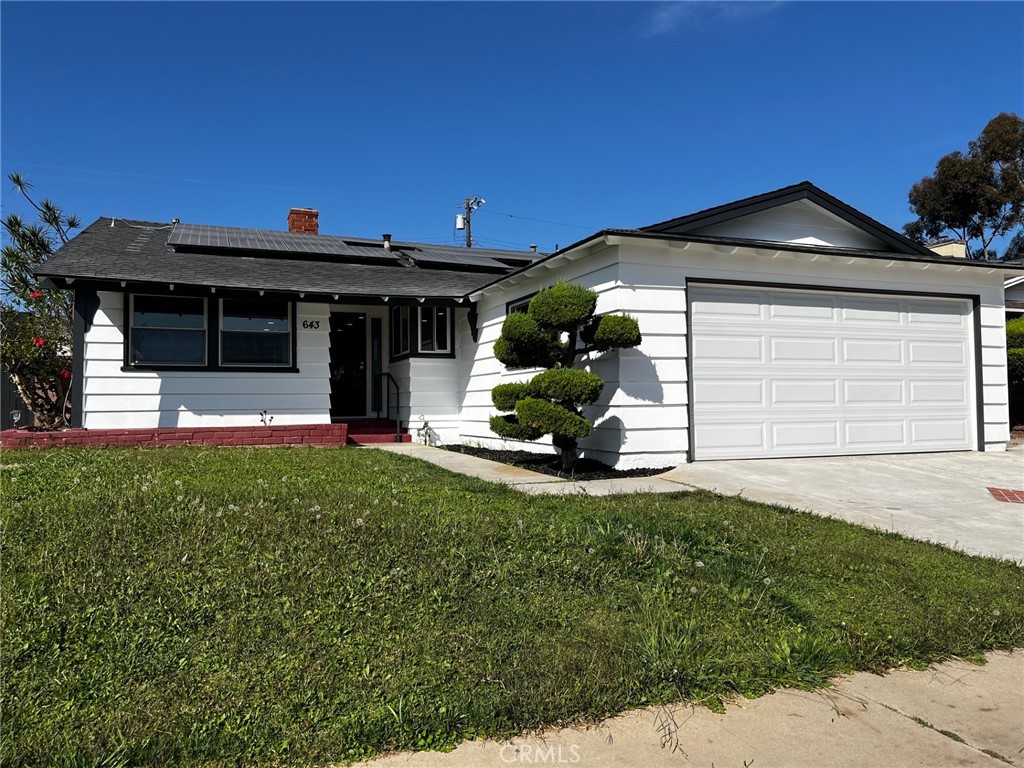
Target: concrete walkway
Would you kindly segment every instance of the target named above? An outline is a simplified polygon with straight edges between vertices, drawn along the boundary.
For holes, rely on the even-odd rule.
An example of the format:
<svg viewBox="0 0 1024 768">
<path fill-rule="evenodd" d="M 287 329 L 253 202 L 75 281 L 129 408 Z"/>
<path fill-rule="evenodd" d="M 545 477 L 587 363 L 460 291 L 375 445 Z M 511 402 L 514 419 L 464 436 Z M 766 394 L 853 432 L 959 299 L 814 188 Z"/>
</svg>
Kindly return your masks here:
<svg viewBox="0 0 1024 768">
<path fill-rule="evenodd" d="M 412 456 L 448 470 L 493 482 L 512 486 L 524 492 L 534 494 L 584 494 L 596 496 L 638 492 L 659 493 L 696 490 L 693 486 L 687 485 L 666 475 L 651 477 L 629 478 L 575 482 L 560 480 L 555 477 L 457 452 L 411 443 L 375 444 L 374 448 Z"/>
<path fill-rule="evenodd" d="M 767 503 L 782 505 L 941 544 L 970 553 L 1024 562 L 1024 504 L 997 501 L 986 488 L 1024 489 L 1024 445 L 1002 453 L 973 452 L 698 462 L 683 465 L 654 477 L 572 482 L 456 452 L 415 444 L 384 444 L 379 448 L 412 456 L 456 472 L 507 485 L 532 494 L 585 494 L 594 496 L 636 492 L 661 493 L 705 489 Z"/>
<path fill-rule="evenodd" d="M 986 768 L 1024 767 L 1024 652 L 988 654 L 988 665 L 978 666 L 959 661 L 944 663 L 924 672 L 902 670 L 883 677 L 863 672 L 836 680 L 831 689 L 812 692 L 785 689 L 759 699 L 730 702 L 724 715 L 685 705 L 632 711 L 589 728 L 567 728 L 523 736 L 507 742 L 479 741 L 464 743 L 450 753 L 401 753 L 361 764 L 370 768 L 497 768 L 510 765 L 574 765 L 580 768 L 645 767 L 715 767 L 856 768 L 976 766 Z"/>
<path fill-rule="evenodd" d="M 965 552 L 1024 562 L 1024 504 L 997 501 L 986 488 L 1024 489 L 1024 450 L 1018 447 L 1006 452 L 971 452 L 703 462 L 682 465 L 659 477 L 723 493 L 809 511 L 870 527 L 895 531 L 917 539 L 933 541 Z"/>
</svg>

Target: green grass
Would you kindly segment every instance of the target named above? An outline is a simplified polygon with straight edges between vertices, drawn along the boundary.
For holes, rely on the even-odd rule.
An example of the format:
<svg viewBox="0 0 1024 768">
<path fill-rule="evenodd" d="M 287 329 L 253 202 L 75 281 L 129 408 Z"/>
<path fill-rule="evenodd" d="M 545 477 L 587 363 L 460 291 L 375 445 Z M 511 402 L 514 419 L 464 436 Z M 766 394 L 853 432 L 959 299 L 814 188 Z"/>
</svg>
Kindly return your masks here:
<svg viewBox="0 0 1024 768">
<path fill-rule="evenodd" d="M 602 498 L 530 497 L 391 454 L 357 449 L 185 449 L 4 452 L 3 486 L 2 617 L 3 722 L 0 763 L 9 766 L 312 764 L 355 759 L 394 749 L 448 748 L 465 738 L 514 734 L 524 728 L 606 715 L 632 707 L 690 698 L 718 708 L 729 694 L 757 695 L 781 685 L 819 686 L 836 673 L 924 663 L 952 655 L 975 658 L 986 649 L 1024 645 L 1024 572 L 1013 566 L 802 513 L 708 493 Z"/>
</svg>

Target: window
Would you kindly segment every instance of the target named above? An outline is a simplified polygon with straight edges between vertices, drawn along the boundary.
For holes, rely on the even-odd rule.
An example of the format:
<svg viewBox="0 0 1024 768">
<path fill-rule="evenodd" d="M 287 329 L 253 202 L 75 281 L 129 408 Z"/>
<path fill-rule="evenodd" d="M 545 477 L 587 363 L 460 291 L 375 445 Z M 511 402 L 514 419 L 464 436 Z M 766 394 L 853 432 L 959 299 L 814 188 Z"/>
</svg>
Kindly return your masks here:
<svg viewBox="0 0 1024 768">
<path fill-rule="evenodd" d="M 451 354 L 452 310 L 448 308 L 428 307 L 393 307 L 391 311 L 391 358 L 409 355 Z"/>
<path fill-rule="evenodd" d="M 391 353 L 392 357 L 409 354 L 410 352 L 410 335 L 409 331 L 410 307 L 393 307 L 391 311 L 391 334 L 392 338 Z"/>
<path fill-rule="evenodd" d="M 420 352 L 445 353 L 449 351 L 449 310 L 445 308 L 420 308 L 419 345 Z"/>
<path fill-rule="evenodd" d="M 291 304 L 285 300 L 267 301 L 224 299 L 221 303 L 220 348 L 220 361 L 223 366 L 289 366 L 291 362 Z"/>
<path fill-rule="evenodd" d="M 190 370 L 237 370 L 243 368 L 295 372 L 295 304 L 286 300 L 225 298 L 218 301 L 202 297 L 126 294 L 127 320 L 124 363 L 126 367 L 151 368 L 186 368 Z"/>
<path fill-rule="evenodd" d="M 168 297 L 145 295 L 132 295 L 131 300 L 130 348 L 129 362 L 134 365 L 202 366 L 206 364 L 207 341 L 206 326 L 206 300 L 202 298 Z"/>
<path fill-rule="evenodd" d="M 537 293 L 533 293 L 527 296 L 507 303 L 506 306 L 506 314 L 521 313 L 526 314 L 530 302 Z"/>
</svg>

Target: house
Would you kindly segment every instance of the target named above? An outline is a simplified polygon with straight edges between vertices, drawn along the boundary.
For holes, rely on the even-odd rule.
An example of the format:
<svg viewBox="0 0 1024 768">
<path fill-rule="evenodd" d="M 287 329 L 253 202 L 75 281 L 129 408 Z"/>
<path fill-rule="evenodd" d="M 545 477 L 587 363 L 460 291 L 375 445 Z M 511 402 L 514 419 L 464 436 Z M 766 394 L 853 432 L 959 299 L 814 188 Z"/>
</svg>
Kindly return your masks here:
<svg viewBox="0 0 1024 768">
<path fill-rule="evenodd" d="M 1007 319 L 1024 315 L 1024 274 L 1006 279 L 1004 286 L 1005 297 L 1004 302 Z M 1019 261 L 1018 266 L 1024 267 Z"/>
<path fill-rule="evenodd" d="M 522 309 L 539 289 L 565 279 L 597 290 L 599 312 L 628 312 L 638 319 L 644 341 L 638 348 L 597 356 L 588 365 L 608 382 L 601 400 L 588 411 L 596 429 L 581 445 L 585 454 L 621 468 L 714 459 L 1004 449 L 1008 436 L 1003 279 L 1024 274 L 1019 266 L 944 257 L 906 238 L 805 181 L 786 188 L 640 228 L 604 230 L 551 254 L 442 247 L 383 238 L 375 240 L 319 235 L 316 210 L 292 209 L 287 232 L 100 218 L 52 256 L 38 274 L 52 287 L 76 292 L 74 414 L 85 429 L 256 425 L 269 414 L 275 426 L 398 416 L 402 424 L 448 443 L 500 444 L 488 427 L 492 386 L 531 374 L 506 371 L 492 354 L 505 315 Z"/>
</svg>

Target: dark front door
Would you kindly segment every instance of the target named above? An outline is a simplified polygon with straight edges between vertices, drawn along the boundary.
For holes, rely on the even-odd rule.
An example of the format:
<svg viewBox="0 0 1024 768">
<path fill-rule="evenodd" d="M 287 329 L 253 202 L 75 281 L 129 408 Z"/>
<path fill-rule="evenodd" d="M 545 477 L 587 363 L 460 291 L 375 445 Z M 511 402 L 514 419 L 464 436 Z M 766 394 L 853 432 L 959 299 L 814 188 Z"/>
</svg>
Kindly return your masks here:
<svg viewBox="0 0 1024 768">
<path fill-rule="evenodd" d="M 367 348 L 366 315 L 362 313 L 332 313 L 330 320 L 331 417 L 366 417 L 367 391 Z"/>
</svg>

